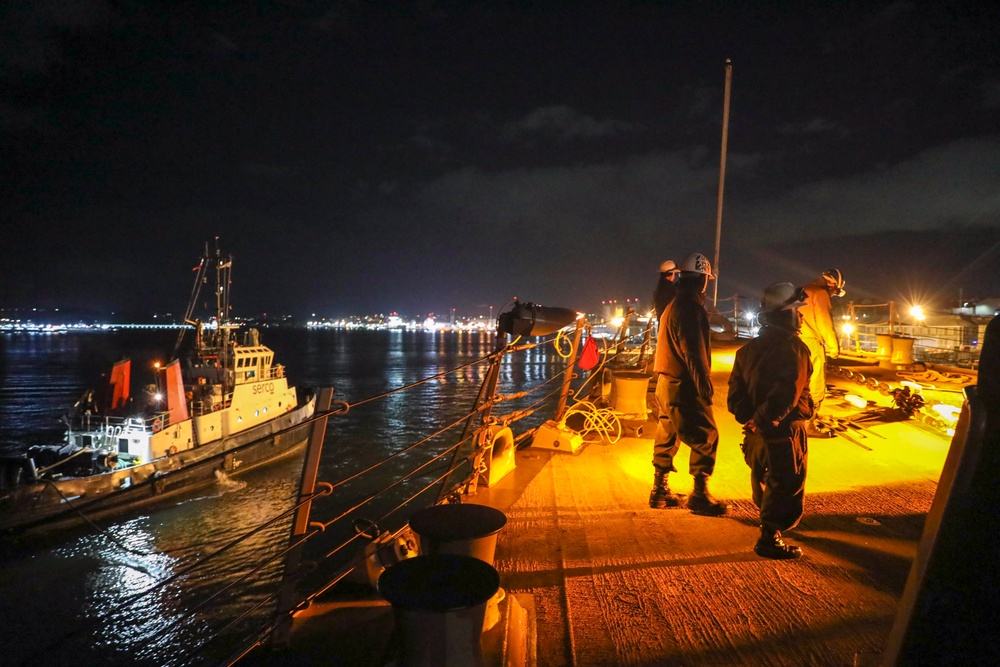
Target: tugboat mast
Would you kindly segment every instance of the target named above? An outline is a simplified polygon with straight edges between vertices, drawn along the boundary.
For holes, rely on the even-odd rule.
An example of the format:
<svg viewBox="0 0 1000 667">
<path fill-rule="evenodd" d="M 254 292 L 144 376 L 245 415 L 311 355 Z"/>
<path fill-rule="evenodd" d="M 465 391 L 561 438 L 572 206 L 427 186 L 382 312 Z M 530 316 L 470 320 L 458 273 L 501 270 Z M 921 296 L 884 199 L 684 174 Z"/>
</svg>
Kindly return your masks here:
<svg viewBox="0 0 1000 667">
<path fill-rule="evenodd" d="M 222 258 L 218 237 L 215 237 L 216 248 L 213 258 L 207 241 L 199 265 L 194 269 L 197 273 L 184 317 L 184 322 L 194 327 L 196 331 L 195 352 L 197 357 L 210 360 L 218 370 L 224 396 L 232 389 L 233 382 L 229 373 L 231 353 L 230 346 L 231 330 L 239 327 L 230 323 L 229 314 L 231 307 L 230 296 L 232 257 Z M 215 330 L 205 331 L 201 320 L 194 317 L 202 287 L 208 282 L 208 273 L 213 264 L 215 269 L 216 326 Z M 174 359 L 179 356 L 186 329 L 182 328 L 178 336 L 173 353 Z"/>
<path fill-rule="evenodd" d="M 218 366 L 222 374 L 223 394 L 226 395 L 232 389 L 229 374 L 226 370 L 230 368 L 230 339 L 231 329 L 238 328 L 229 321 L 232 257 L 223 259 L 218 244 L 218 237 L 216 237 L 216 255 L 215 259 L 216 269 L 216 317 L 218 329 L 216 341 L 219 347 L 218 354 Z"/>
</svg>

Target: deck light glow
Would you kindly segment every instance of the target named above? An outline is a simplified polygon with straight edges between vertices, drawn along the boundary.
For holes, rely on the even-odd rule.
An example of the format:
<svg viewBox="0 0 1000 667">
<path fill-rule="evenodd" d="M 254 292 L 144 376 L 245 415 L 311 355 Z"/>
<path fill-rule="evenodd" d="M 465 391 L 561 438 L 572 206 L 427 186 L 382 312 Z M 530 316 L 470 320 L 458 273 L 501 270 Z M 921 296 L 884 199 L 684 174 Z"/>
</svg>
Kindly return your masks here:
<svg viewBox="0 0 1000 667">
<path fill-rule="evenodd" d="M 910 308 L 909 314 L 917 321 L 922 322 L 926 317 L 921 306 L 915 305 Z"/>
<path fill-rule="evenodd" d="M 956 406 L 944 404 L 934 404 L 932 409 L 946 419 L 950 421 L 957 421 L 962 408 Z"/>
<path fill-rule="evenodd" d="M 862 397 L 855 394 L 846 394 L 844 398 L 846 402 L 857 408 L 862 409 L 866 408 L 868 403 L 867 400 Z"/>
</svg>

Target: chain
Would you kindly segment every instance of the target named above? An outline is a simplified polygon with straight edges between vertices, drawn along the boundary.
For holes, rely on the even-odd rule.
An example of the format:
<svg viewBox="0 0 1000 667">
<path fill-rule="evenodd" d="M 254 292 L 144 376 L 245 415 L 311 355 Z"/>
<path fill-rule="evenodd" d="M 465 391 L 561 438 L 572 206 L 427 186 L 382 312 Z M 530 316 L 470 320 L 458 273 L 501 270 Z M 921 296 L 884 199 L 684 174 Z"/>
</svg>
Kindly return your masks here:
<svg viewBox="0 0 1000 667">
<path fill-rule="evenodd" d="M 875 391 L 887 397 L 895 398 L 898 392 L 909 387 L 894 387 L 888 383 L 852 370 L 833 364 L 827 364 L 827 372 L 845 379 L 852 380 L 858 384 L 870 390 Z M 939 417 L 934 413 L 926 409 L 926 403 L 913 411 L 912 417 L 942 433 L 945 437 L 950 437 L 948 431 L 953 427 L 951 423 Z"/>
</svg>

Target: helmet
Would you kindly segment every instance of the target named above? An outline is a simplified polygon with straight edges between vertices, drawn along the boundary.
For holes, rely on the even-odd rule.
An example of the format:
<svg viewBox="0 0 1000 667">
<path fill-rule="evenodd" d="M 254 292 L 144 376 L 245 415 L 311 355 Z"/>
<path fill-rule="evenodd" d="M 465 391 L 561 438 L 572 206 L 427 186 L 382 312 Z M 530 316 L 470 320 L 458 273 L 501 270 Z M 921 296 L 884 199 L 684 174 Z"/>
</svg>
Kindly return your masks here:
<svg viewBox="0 0 1000 667">
<path fill-rule="evenodd" d="M 677 269 L 676 263 L 672 260 L 666 260 L 661 264 L 659 269 L 660 273 L 675 272 Z"/>
<path fill-rule="evenodd" d="M 704 274 L 710 278 L 714 278 L 710 261 L 703 255 L 699 253 L 692 253 L 683 259 L 680 263 L 677 268 L 683 272 Z"/>
<path fill-rule="evenodd" d="M 836 269 L 830 269 L 823 272 L 822 276 L 831 288 L 831 292 L 833 296 L 842 297 L 846 294 L 844 288 L 846 283 L 840 270 Z"/>
<path fill-rule="evenodd" d="M 796 287 L 791 283 L 784 282 L 771 285 L 764 289 L 761 305 L 762 311 L 775 312 L 794 309 L 804 305 L 807 297 L 805 293 L 801 288 Z"/>
</svg>

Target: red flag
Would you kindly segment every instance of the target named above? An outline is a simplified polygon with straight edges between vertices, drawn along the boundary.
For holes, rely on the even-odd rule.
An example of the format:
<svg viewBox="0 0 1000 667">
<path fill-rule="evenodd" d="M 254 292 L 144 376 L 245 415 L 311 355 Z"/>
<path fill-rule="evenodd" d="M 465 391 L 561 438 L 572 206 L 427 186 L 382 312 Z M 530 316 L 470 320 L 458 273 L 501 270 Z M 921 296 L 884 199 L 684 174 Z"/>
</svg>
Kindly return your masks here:
<svg viewBox="0 0 1000 667">
<path fill-rule="evenodd" d="M 588 337 L 585 342 L 577 365 L 582 370 L 587 371 L 595 367 L 599 360 L 599 353 L 597 344 L 593 337 Z"/>
</svg>

